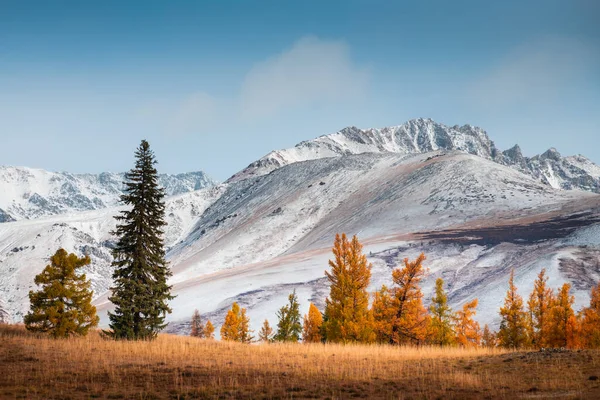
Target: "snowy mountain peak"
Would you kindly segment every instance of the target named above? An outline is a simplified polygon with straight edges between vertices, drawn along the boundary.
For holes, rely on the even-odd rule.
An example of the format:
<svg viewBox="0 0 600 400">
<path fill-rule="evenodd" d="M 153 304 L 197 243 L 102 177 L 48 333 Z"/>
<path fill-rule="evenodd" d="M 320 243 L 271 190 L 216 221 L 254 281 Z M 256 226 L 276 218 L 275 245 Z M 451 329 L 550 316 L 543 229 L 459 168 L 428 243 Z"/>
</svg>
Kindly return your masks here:
<svg viewBox="0 0 600 400">
<path fill-rule="evenodd" d="M 562 157 L 560 153 L 556 149 L 552 147 L 542 154 L 540 155 L 540 159 L 547 159 L 555 161 L 560 161 Z"/>
<path fill-rule="evenodd" d="M 265 175 L 278 168 L 295 162 L 365 153 L 386 153 L 415 154 L 441 150 L 449 151 L 458 150 L 506 165 L 555 188 L 566 189 L 578 189 L 600 193 L 600 168 L 589 160 L 582 156 L 562 157 L 556 149 L 552 148 L 541 155 L 529 158 L 524 156 L 520 147 L 516 145 L 510 149 L 500 152 L 484 130 L 470 124 L 449 126 L 436 122 L 428 118 L 417 118 L 400 125 L 377 129 L 361 129 L 353 126 L 347 127 L 335 133 L 321 136 L 315 139 L 301 142 L 292 148 L 273 151 L 256 161 L 240 172 L 231 177 L 227 182 L 234 182 L 255 176 Z"/>
</svg>

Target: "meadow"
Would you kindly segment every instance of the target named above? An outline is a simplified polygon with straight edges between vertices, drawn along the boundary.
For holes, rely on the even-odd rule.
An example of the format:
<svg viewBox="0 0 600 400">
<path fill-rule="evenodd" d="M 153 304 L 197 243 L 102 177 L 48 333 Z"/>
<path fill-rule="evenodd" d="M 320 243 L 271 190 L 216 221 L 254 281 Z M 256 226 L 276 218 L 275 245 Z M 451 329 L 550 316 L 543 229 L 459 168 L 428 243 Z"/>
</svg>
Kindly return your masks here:
<svg viewBox="0 0 600 400">
<path fill-rule="evenodd" d="M 282 344 L 244 344 L 162 334 L 153 342 L 135 342 L 104 340 L 96 331 L 85 337 L 56 340 L 27 332 L 22 326 L 0 325 L 0 398 L 5 399 L 234 399 L 300 399 L 304 398 L 437 399 L 600 398 L 600 352 L 591 350 L 571 351 L 526 351 L 514 352 L 498 349 L 475 349 L 424 347 L 394 347 L 386 345 Z"/>
</svg>

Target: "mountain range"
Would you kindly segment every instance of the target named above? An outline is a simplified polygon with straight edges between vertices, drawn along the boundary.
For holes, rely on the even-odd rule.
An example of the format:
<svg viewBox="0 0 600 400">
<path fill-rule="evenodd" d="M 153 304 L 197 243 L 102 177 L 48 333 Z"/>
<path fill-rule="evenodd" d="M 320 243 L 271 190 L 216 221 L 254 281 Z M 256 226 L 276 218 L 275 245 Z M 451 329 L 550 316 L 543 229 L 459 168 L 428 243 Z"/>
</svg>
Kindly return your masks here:
<svg viewBox="0 0 600 400">
<path fill-rule="evenodd" d="M 527 159 L 517 147 L 500 152 L 482 129 L 468 125 L 448 127 L 428 119 L 417 119 L 396 127 L 364 130 L 349 128 L 299 144 L 293 148 L 271 152 L 219 185 L 204 176 L 206 187 L 193 191 L 197 183 L 183 184 L 179 194 L 167 198 L 167 255 L 173 274 L 174 299 L 168 329 L 179 334 L 188 332 L 191 313 L 196 308 L 218 326 L 234 300 L 247 309 L 255 330 L 267 317 L 274 326 L 276 312 L 294 288 L 305 312 L 310 301 L 322 308 L 329 289 L 324 275 L 335 233 L 357 234 L 372 265 L 371 290 L 391 282 L 391 270 L 401 264 L 404 257 L 415 258 L 421 251 L 427 255 L 428 274 L 422 286 L 428 300 L 436 277 L 445 278 L 451 306 L 456 307 L 475 297 L 479 298 L 478 319 L 483 323 L 497 324 L 510 270 L 515 268 L 515 281 L 522 295 L 527 295 L 540 268 L 547 268 L 550 286 L 557 287 L 565 281 L 572 282 L 578 308 L 589 300 L 589 289 L 600 279 L 600 168 L 582 156 L 562 157 L 554 150 Z M 0 225 L 0 315 L 19 322 L 28 308 L 27 293 L 33 286 L 33 279 L 58 247 L 90 255 L 92 262 L 86 272 L 92 281 L 102 325 L 106 325 L 107 291 L 111 283 L 110 251 L 115 239 L 111 235 L 120 185 L 96 186 L 97 178 L 74 185 L 76 192 L 91 200 L 92 207 L 70 206 L 67 194 L 60 202 L 56 190 L 42 190 L 50 179 L 33 178 L 1 183 L 4 194 L 0 206 L 14 220 Z M 47 207 L 37 208 L 12 193 L 37 193 L 60 204 L 58 213 Z"/>
<path fill-rule="evenodd" d="M 14 167 L 0 166 L 0 222 L 6 222 L 23 219 L 30 219 L 73 212 L 103 209 L 117 205 L 123 189 L 124 173 L 74 174 L 63 172 L 50 172 L 45 170 L 22 167 Z M 159 183 L 165 190 L 167 196 L 172 196 L 212 186 L 217 183 L 202 172 L 192 172 L 173 175 L 165 174 L 159 175 Z"/>
<path fill-rule="evenodd" d="M 472 125 L 454 126 L 450 127 L 436 122 L 430 119 L 416 119 L 399 126 L 364 130 L 354 127 L 349 127 L 333 134 L 322 136 L 316 139 L 302 142 L 292 148 L 273 151 L 250 165 L 242 171 L 232 177 L 229 181 L 234 181 L 252 176 L 263 175 L 290 163 L 329 157 L 338 157 L 352 154 L 371 153 L 389 153 L 408 154 L 425 153 L 438 150 L 459 150 L 511 167 L 545 184 L 562 189 L 578 189 L 600 193 L 600 167 L 582 155 L 562 157 L 556 149 L 552 148 L 542 154 L 530 158 L 523 155 L 519 145 L 504 151 L 498 150 L 485 131 Z"/>
</svg>

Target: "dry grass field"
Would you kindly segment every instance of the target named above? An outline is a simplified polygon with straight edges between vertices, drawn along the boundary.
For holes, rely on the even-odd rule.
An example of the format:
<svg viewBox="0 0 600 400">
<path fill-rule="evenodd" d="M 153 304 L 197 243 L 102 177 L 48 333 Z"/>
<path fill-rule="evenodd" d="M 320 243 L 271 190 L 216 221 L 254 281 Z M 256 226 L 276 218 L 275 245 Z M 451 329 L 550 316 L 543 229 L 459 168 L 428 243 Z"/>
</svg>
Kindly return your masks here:
<svg viewBox="0 0 600 400">
<path fill-rule="evenodd" d="M 155 342 L 117 342 L 104 340 L 96 332 L 85 338 L 54 340 L 27 333 L 21 326 L 0 326 L 0 399 L 163 399 L 290 399 L 313 398 L 344 399 L 348 398 L 393 399 L 491 399 L 600 398 L 600 351 L 551 352 L 523 352 L 513 353 L 492 349 L 475 350 L 378 346 L 307 345 L 297 344 L 246 345 L 166 335 L 161 335 Z"/>
</svg>

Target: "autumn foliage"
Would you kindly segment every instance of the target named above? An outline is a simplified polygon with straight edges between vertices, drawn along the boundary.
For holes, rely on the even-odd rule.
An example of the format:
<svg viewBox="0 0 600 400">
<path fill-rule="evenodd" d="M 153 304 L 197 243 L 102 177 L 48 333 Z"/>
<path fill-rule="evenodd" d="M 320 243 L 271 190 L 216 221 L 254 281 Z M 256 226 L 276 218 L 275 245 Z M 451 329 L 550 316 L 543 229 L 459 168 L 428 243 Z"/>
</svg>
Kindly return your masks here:
<svg viewBox="0 0 600 400">
<path fill-rule="evenodd" d="M 214 339 L 214 328 L 210 320 L 207 320 L 206 325 L 203 324 L 199 311 L 197 309 L 193 312 L 191 323 L 190 336 L 195 337 L 209 339 Z"/>
<path fill-rule="evenodd" d="M 370 282 L 371 272 L 371 267 L 362 251 L 362 246 L 355 235 L 350 242 L 344 234 L 337 234 L 333 248 L 334 260 L 328 261 L 332 271 L 325 272 L 330 284 L 330 295 L 326 300 L 325 312 L 327 319 L 324 323 L 324 330 L 328 341 L 345 343 L 350 342 L 368 342 L 374 340 L 375 336 L 373 332 L 371 314 L 369 308 L 369 294 L 367 290 Z"/>
<path fill-rule="evenodd" d="M 227 341 L 235 341 L 245 343 L 250 343 L 253 339 L 249 325 L 249 318 L 247 317 L 245 308 L 240 308 L 236 301 L 234 302 L 231 308 L 226 315 L 225 320 L 220 330 L 221 338 Z"/>
<path fill-rule="evenodd" d="M 31 311 L 23 318 L 27 329 L 32 331 L 47 333 L 56 338 L 77 335 L 86 335 L 89 329 L 95 327 L 100 319 L 96 315 L 96 308 L 91 303 L 93 293 L 90 288 L 91 284 L 84 274 L 77 271 L 89 264 L 91 259 L 87 256 L 80 258 L 74 254 L 70 254 L 63 249 L 59 249 L 50 259 L 50 264 L 46 266 L 42 272 L 35 277 L 35 284 L 41 287 L 39 291 L 30 291 L 29 295 Z"/>
<path fill-rule="evenodd" d="M 321 313 L 313 303 L 310 303 L 309 310 L 308 314 L 304 316 L 303 323 L 302 340 L 306 343 L 319 343 L 322 339 L 321 334 L 321 330 L 323 319 Z"/>
<path fill-rule="evenodd" d="M 391 305 L 393 309 L 392 332 L 391 331 L 390 343 L 395 344 L 422 344 L 426 339 L 429 317 L 422 301 L 423 295 L 419 284 L 425 275 L 426 271 L 422 264 L 426 258 L 423 253 L 415 260 L 410 262 L 408 258 L 404 258 L 404 267 L 393 270 L 392 275 L 392 280 L 395 285 L 392 289 L 392 300 Z"/>
<path fill-rule="evenodd" d="M 527 316 L 523 304 L 523 299 L 517 292 L 517 288 L 514 283 L 514 270 L 511 270 L 509 281 L 509 288 L 506 295 L 504 305 L 500 310 L 501 321 L 498 336 L 499 343 L 502 347 L 513 348 L 521 348 L 527 346 L 529 342 L 528 333 Z"/>
</svg>

